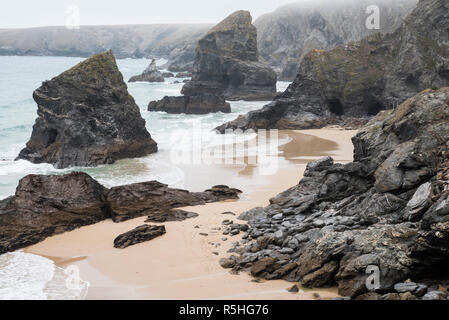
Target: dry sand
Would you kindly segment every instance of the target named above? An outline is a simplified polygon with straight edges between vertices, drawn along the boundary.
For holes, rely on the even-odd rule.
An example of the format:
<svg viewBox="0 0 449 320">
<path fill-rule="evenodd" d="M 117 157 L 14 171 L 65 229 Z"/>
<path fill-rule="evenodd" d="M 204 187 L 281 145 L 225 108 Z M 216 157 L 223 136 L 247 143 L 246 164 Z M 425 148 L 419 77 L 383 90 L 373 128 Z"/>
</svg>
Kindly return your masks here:
<svg viewBox="0 0 449 320">
<path fill-rule="evenodd" d="M 339 162 L 352 162 L 353 149 L 350 138 L 357 132 L 332 129 L 321 130 L 283 131 L 281 135 L 287 135 L 293 140 L 280 148 L 282 154 L 278 157 L 279 171 L 273 176 L 261 176 L 255 166 L 185 166 L 180 168 L 186 172 L 185 185 L 190 190 L 202 190 L 215 184 L 227 184 L 245 191 L 241 200 L 216 203 L 183 209 L 199 213 L 199 217 L 181 222 L 165 223 L 167 234 L 157 239 L 122 250 L 113 248 L 113 240 L 120 234 L 128 231 L 144 223 L 145 218 L 140 218 L 118 224 L 108 221 L 103 222 L 50 238 L 39 244 L 30 247 L 25 251 L 53 259 L 58 266 L 77 265 L 80 269 L 80 277 L 91 283 L 87 299 L 237 299 L 260 300 L 285 299 L 316 299 L 316 292 L 323 300 L 337 296 L 336 289 L 312 290 L 304 290 L 298 294 L 293 294 L 286 291 L 293 284 L 283 281 L 267 281 L 256 283 L 248 274 L 232 275 L 218 265 L 219 259 L 228 255 L 227 251 L 235 241 L 240 241 L 240 237 L 228 237 L 227 241 L 222 240 L 225 236 L 219 231 L 214 229 L 220 227 L 223 220 L 232 219 L 237 223 L 237 217 L 221 214 L 230 211 L 237 215 L 249 209 L 268 205 L 270 198 L 297 184 L 301 178 L 307 163 L 323 156 L 329 155 Z M 200 235 L 205 232 L 208 236 Z"/>
</svg>

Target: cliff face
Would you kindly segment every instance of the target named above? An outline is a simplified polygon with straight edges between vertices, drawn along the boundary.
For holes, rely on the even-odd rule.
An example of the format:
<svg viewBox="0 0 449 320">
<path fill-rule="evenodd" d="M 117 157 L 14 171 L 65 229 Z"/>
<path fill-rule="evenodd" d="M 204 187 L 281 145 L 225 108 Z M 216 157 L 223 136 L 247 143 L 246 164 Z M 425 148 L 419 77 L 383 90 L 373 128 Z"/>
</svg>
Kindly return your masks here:
<svg viewBox="0 0 449 320">
<path fill-rule="evenodd" d="M 364 294 L 368 291 L 366 284 L 368 267 L 377 267 L 380 273 L 380 288 L 376 291 L 381 294 L 393 291 L 394 285 L 405 280 L 446 276 L 449 257 L 449 157 L 448 153 L 449 129 L 449 87 L 438 90 L 427 90 L 406 101 L 395 111 L 384 111 L 362 128 L 353 141 L 355 149 L 354 162 L 346 164 L 334 164 L 333 159 L 328 157 L 309 164 L 303 178 L 298 185 L 271 199 L 269 207 L 253 209 L 239 217 L 250 222 L 251 228 L 247 235 L 251 241 L 234 251 L 237 255 L 231 257 L 227 264 L 237 271 L 241 269 L 249 270 L 256 277 L 297 281 L 308 287 L 320 287 L 338 284 L 340 295 L 354 297 Z"/>
<path fill-rule="evenodd" d="M 193 79 L 184 86 L 182 93 L 189 96 L 205 93 L 217 95 L 223 95 L 228 99 L 236 100 L 243 99 L 265 99 L 276 94 L 276 74 L 269 66 L 259 61 L 257 45 L 257 30 L 252 24 L 252 17 L 248 11 L 237 11 L 209 31 L 198 43 L 193 71 Z"/>
<path fill-rule="evenodd" d="M 88 57 L 112 49 L 118 58 L 168 57 L 174 50 L 178 50 L 189 44 L 195 44 L 212 26 L 207 24 L 188 25 L 136 25 L 114 26 L 83 26 L 78 30 L 69 30 L 64 27 L 50 27 L 23 29 L 10 29 L 0 30 L 0 55 L 74 56 L 79 57 Z"/>
<path fill-rule="evenodd" d="M 33 97 L 38 105 L 38 117 L 34 126 L 31 138 L 24 149 L 19 153 L 19 158 L 28 160 L 34 163 L 52 163 L 58 168 L 64 168 L 72 166 L 94 166 L 102 164 L 110 164 L 119 159 L 144 156 L 157 151 L 157 145 L 145 127 L 145 123 L 133 98 L 128 92 L 112 52 L 108 51 L 90 58 L 51 80 L 45 82 L 33 93 Z"/>
<path fill-rule="evenodd" d="M 403 20 L 416 6 L 418 0 L 399 0 L 395 1 L 385 0 L 341 0 L 337 1 L 321 0 L 291 4 L 280 8 L 274 12 L 267 14 L 257 19 L 254 23 L 258 30 L 258 36 L 259 50 L 262 57 L 279 73 L 282 80 L 294 80 L 299 69 L 300 62 L 307 53 L 314 49 L 329 49 L 352 41 L 356 41 L 377 32 L 387 33 L 396 30 L 401 24 Z M 371 5 L 377 5 L 380 10 L 380 30 L 370 30 L 366 28 L 367 8 Z"/>
<path fill-rule="evenodd" d="M 259 129 L 263 128 L 296 129 L 315 128 L 341 121 L 337 117 L 350 118 L 360 118 L 372 116 L 382 110 L 396 107 L 406 99 L 427 88 L 449 86 L 449 32 L 449 3 L 445 0 L 421 0 L 416 8 L 395 32 L 384 35 L 378 34 L 370 36 L 360 41 L 341 46 L 329 51 L 315 50 L 305 56 L 296 79 L 276 101 L 259 111 L 252 112 L 219 128 L 221 132 L 225 128 Z"/>
</svg>

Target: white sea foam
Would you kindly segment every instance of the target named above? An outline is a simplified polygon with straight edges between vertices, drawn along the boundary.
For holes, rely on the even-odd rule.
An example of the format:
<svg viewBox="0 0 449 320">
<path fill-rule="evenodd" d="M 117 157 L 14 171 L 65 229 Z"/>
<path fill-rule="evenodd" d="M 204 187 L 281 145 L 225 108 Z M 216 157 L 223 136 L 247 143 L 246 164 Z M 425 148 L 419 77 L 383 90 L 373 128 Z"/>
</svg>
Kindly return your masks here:
<svg viewBox="0 0 449 320">
<path fill-rule="evenodd" d="M 43 257 L 18 251 L 18 252 L 7 253 L 0 256 L 0 300 L 69 300 L 84 299 L 88 290 L 88 283 L 80 279 L 79 286 L 67 286 L 67 280 L 70 275 L 66 274 L 64 270 L 56 267 L 52 261 Z"/>
</svg>

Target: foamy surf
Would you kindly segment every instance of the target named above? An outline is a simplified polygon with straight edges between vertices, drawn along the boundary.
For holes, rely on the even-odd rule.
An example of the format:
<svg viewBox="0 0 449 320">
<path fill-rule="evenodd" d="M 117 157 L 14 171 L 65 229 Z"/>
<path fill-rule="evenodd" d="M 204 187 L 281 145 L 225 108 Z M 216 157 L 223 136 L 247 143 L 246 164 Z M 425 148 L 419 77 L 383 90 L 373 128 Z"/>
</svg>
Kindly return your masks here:
<svg viewBox="0 0 449 320">
<path fill-rule="evenodd" d="M 68 273 L 63 269 L 56 267 L 54 262 L 43 257 L 19 251 L 0 255 L 0 300 L 83 300 L 87 295 L 89 285 L 87 282 L 77 278 L 73 281 L 73 274 Z"/>
</svg>

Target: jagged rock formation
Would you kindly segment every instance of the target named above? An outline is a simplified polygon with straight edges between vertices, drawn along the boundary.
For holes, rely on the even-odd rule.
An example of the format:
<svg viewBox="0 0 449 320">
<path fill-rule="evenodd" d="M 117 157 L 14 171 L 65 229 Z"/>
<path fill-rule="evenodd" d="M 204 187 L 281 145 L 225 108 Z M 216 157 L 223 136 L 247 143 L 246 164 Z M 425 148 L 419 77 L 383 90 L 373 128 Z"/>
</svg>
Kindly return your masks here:
<svg viewBox="0 0 449 320">
<path fill-rule="evenodd" d="M 224 97 L 208 94 L 200 94 L 202 95 L 188 96 L 174 96 L 170 97 L 166 96 L 162 100 L 149 102 L 148 111 L 156 111 L 165 112 L 173 114 L 204 114 L 220 112 L 227 113 L 231 113 L 231 108 L 230 104 L 226 102 Z"/>
<path fill-rule="evenodd" d="M 252 17 L 248 11 L 239 11 L 232 14 L 209 31 L 198 43 L 193 71 L 193 79 L 183 87 L 182 93 L 188 96 L 204 94 L 224 95 L 227 100 L 271 100 L 276 93 L 276 75 L 270 67 L 259 60 L 257 45 L 257 30 L 252 24 Z"/>
<path fill-rule="evenodd" d="M 156 65 L 156 60 L 154 59 L 153 58 L 150 64 L 144 71 L 141 75 L 131 77 L 129 81 L 130 82 L 136 82 L 140 81 L 147 82 L 164 82 L 165 80 L 164 76 L 163 75 L 158 69 Z"/>
<path fill-rule="evenodd" d="M 224 186 L 217 186 L 204 192 L 192 193 L 184 190 L 172 189 L 155 181 L 127 186 L 116 187 L 109 190 L 85 173 L 76 172 L 66 175 L 30 175 L 23 178 L 19 183 L 14 196 L 0 201 L 0 254 L 12 251 L 38 243 L 48 237 L 111 218 L 116 222 L 120 222 L 133 218 L 149 215 L 149 219 L 163 221 L 174 221 L 194 217 L 189 213 L 172 212 L 171 209 L 184 206 L 202 205 L 206 203 L 231 199 L 238 199 L 238 195 L 241 191 Z"/>
<path fill-rule="evenodd" d="M 18 157 L 35 163 L 50 163 L 59 169 L 74 166 L 96 166 L 102 164 L 110 164 L 119 159 L 144 156 L 157 151 L 157 145 L 145 127 L 145 120 L 140 116 L 140 111 L 133 98 L 128 92 L 112 52 L 107 52 L 94 56 L 49 81 L 44 82 L 41 87 L 34 91 L 33 97 L 38 105 L 38 117 L 34 126 L 31 138 Z"/>
<path fill-rule="evenodd" d="M 158 226 L 142 225 L 132 230 L 117 237 L 114 241 L 114 247 L 120 249 L 124 249 L 130 246 L 149 241 L 161 236 L 165 234 L 166 230 L 164 226 Z"/>
<path fill-rule="evenodd" d="M 19 183 L 15 196 L 0 201 L 0 254 L 16 250 L 42 241 L 49 236 L 73 230 L 83 226 L 93 224 L 106 219 L 109 215 L 107 207 L 104 202 L 103 195 L 106 189 L 96 181 L 86 174 L 82 173 L 73 173 L 68 175 L 40 176 L 32 175 L 24 177 Z"/>
<path fill-rule="evenodd" d="M 330 51 L 314 50 L 304 57 L 297 77 L 287 90 L 272 103 L 266 106 L 261 110 L 252 112 L 220 127 L 219 131 L 223 132 L 226 128 L 257 129 L 299 129 L 318 128 L 330 123 L 338 123 L 343 118 L 361 118 L 375 115 L 381 110 L 394 108 L 408 98 L 427 88 L 443 87 L 449 85 L 449 32 L 449 3 L 444 0 L 421 0 L 418 5 L 399 28 L 393 33 L 384 35 L 378 34 L 366 38 L 361 41 L 338 47 Z"/>
<path fill-rule="evenodd" d="M 182 90 L 183 96 L 175 97 L 166 97 L 159 101 L 153 101 L 149 103 L 148 111 L 162 111 L 170 113 L 204 114 L 214 112 L 231 112 L 230 105 L 224 100 L 272 100 L 276 94 L 276 76 L 273 70 L 265 64 L 259 61 L 257 46 L 257 30 L 252 24 L 252 17 L 248 11 L 238 11 L 228 17 L 213 28 L 198 42 L 193 69 L 192 79 L 185 84 Z"/>
<path fill-rule="evenodd" d="M 280 79 L 284 80 L 293 81 L 297 74 L 301 60 L 307 53 L 314 49 L 330 49 L 349 42 L 359 40 L 371 34 L 379 32 L 385 33 L 394 31 L 400 26 L 403 20 L 417 4 L 418 0 L 317 0 L 286 5 L 273 12 L 260 17 L 254 23 L 258 30 L 258 41 L 260 54 L 280 75 Z M 380 10 L 380 30 L 371 30 L 365 27 L 368 15 L 365 10 L 372 5 L 377 5 Z"/>
<path fill-rule="evenodd" d="M 185 190 L 173 189 L 156 181 L 141 183 L 111 188 L 106 194 L 106 200 L 110 208 L 112 219 L 116 222 L 122 222 L 137 217 L 148 215 L 151 213 L 168 213 L 170 209 L 175 208 L 198 205 L 203 205 L 207 203 L 220 201 L 228 199 L 238 199 L 238 196 L 241 191 L 224 186 L 218 186 L 204 192 L 191 193 Z"/>
<path fill-rule="evenodd" d="M 176 52 L 189 45 L 194 45 L 213 26 L 208 24 L 154 24 L 150 25 L 97 26 L 83 26 L 78 30 L 69 30 L 65 27 L 49 27 L 22 29 L 0 29 L 0 55 L 60 56 L 87 57 L 112 49 L 118 59 L 131 58 L 176 57 Z"/>
<path fill-rule="evenodd" d="M 253 276 L 269 279 L 283 278 L 293 281 L 301 281 L 307 287 L 320 287 L 337 284 L 341 295 L 355 297 L 366 293 L 367 268 L 373 265 L 380 270 L 380 287 L 376 292 L 381 294 L 392 291 L 395 284 L 410 279 L 429 278 L 448 275 L 447 266 L 449 257 L 449 87 L 438 90 L 427 90 L 408 100 L 395 111 L 384 111 L 364 127 L 353 139 L 355 149 L 354 162 L 346 164 L 334 164 L 333 158 L 324 158 L 308 165 L 304 177 L 298 185 L 271 199 L 268 207 L 255 209 L 243 214 L 240 218 L 248 220 L 251 228 L 246 236 L 251 240 L 243 247 L 233 249 L 241 255 L 231 257 L 228 266 L 234 266 L 236 271 L 243 269 L 250 271 Z"/>
</svg>

